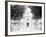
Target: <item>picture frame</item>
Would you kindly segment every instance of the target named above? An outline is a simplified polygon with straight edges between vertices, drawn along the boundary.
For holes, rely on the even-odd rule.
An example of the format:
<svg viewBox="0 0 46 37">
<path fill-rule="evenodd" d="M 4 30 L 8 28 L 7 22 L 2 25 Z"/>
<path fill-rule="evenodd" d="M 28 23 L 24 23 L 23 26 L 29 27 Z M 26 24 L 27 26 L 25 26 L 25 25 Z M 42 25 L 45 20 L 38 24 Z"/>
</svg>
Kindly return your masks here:
<svg viewBox="0 0 46 37">
<path fill-rule="evenodd" d="M 45 3 L 41 3 L 41 2 L 25 2 L 25 1 L 5 1 L 5 36 L 24 36 L 24 35 L 41 35 L 41 34 L 45 34 Z M 39 30 L 36 31 L 34 29 L 32 30 L 32 27 L 30 31 L 30 28 L 27 27 L 27 28 L 26 27 L 24 28 L 24 26 L 22 26 L 23 28 L 22 28 L 22 31 L 21 30 L 18 30 L 18 31 L 14 30 L 15 27 L 16 27 L 16 25 L 14 25 L 14 26 L 12 24 L 11 22 L 13 22 L 13 21 L 15 22 L 16 20 L 15 21 L 11 19 L 13 19 L 14 16 L 14 13 L 13 12 L 14 12 L 14 10 L 16 11 L 16 8 L 17 8 L 17 11 L 23 12 L 24 9 L 26 11 L 25 8 L 27 8 L 28 11 L 27 12 L 29 11 L 30 12 L 30 10 L 27 7 L 29 6 L 29 7 L 31 7 L 33 13 L 34 12 L 35 13 L 36 12 L 37 15 L 37 11 L 39 13 L 39 10 L 40 10 L 41 14 L 39 15 L 39 14 L 38 14 L 38 16 L 36 15 L 35 19 L 40 18 L 40 15 L 41 15 L 41 18 L 42 18 L 42 25 L 40 25 L 42 30 L 40 31 Z M 17 16 L 21 15 L 22 16 L 21 14 L 17 15 L 17 13 L 15 13 Z M 22 8 L 23 10 L 19 9 Z M 29 18 L 26 16 L 26 18 Z M 39 9 L 37 10 L 37 8 Z M 13 28 L 13 30 L 11 30 Z M 26 30 L 24 31 L 24 29 Z M 13 10 L 13 12 L 12 11 Z M 19 22 L 17 21 L 17 22 Z M 30 22 L 30 23 L 32 23 Z M 17 25 L 17 26 L 19 26 Z M 28 30 L 29 29 L 29 31 Z M 17 5 L 17 6 L 16 6 Z M 17 7 L 18 7 L 18 8 Z M 14 10 L 13 10 L 14 9 Z M 42 15 L 41 14 L 42 14 Z M 31 16 L 30 16 L 31 17 Z M 18 17 L 17 18 L 18 18 Z M 15 18 L 16 19 L 16 18 Z M 21 19 L 21 18 L 20 18 Z M 28 19 L 29 20 L 29 19 Z M 10 21 L 9 21 L 10 20 Z M 41 21 L 41 20 L 40 21 Z M 23 23 L 23 22 L 22 22 Z M 12 25 L 12 26 L 11 25 Z M 38 25 L 39 26 L 39 25 Z M 13 26 L 13 27 L 12 27 Z M 15 27 L 14 26 L 15 26 Z M 11 28 L 12 27 L 12 28 Z M 33 27 L 34 28 L 34 27 Z M 24 28 L 24 29 L 23 28 Z M 27 29 L 27 30 L 26 29 Z M 27 31 L 27 32 L 26 32 Z"/>
</svg>

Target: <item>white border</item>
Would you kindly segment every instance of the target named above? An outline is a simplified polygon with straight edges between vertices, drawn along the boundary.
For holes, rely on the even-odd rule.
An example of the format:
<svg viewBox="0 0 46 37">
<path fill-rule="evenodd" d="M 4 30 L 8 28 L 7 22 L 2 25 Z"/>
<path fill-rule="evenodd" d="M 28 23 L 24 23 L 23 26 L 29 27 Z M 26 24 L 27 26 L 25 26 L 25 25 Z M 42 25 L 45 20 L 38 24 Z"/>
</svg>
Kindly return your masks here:
<svg viewBox="0 0 46 37">
<path fill-rule="evenodd" d="M 28 3 L 24 3 L 12 2 L 8 2 L 8 35 L 12 35 L 21 34 L 26 34 L 30 33 L 28 34 L 39 33 L 44 33 L 44 4 L 40 4 Z M 26 5 L 37 6 L 42 6 L 42 31 L 36 32 L 38 31 L 34 32 L 25 32 L 27 33 L 23 32 L 19 33 L 21 32 L 10 32 L 10 5 Z"/>
</svg>

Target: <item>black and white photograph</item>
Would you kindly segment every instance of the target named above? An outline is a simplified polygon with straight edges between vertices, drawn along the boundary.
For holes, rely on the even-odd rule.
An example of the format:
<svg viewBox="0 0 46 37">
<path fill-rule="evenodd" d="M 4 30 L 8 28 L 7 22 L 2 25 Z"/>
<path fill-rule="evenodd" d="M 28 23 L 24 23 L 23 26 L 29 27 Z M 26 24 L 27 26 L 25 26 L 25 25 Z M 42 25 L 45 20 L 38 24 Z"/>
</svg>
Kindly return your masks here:
<svg viewBox="0 0 46 37">
<path fill-rule="evenodd" d="M 44 33 L 44 4 L 34 3 L 30 3 L 24 2 L 26 3 L 22 2 L 8 2 L 8 35 L 18 35 L 23 34 L 21 35 L 26 34 L 31 34 Z"/>
</svg>

